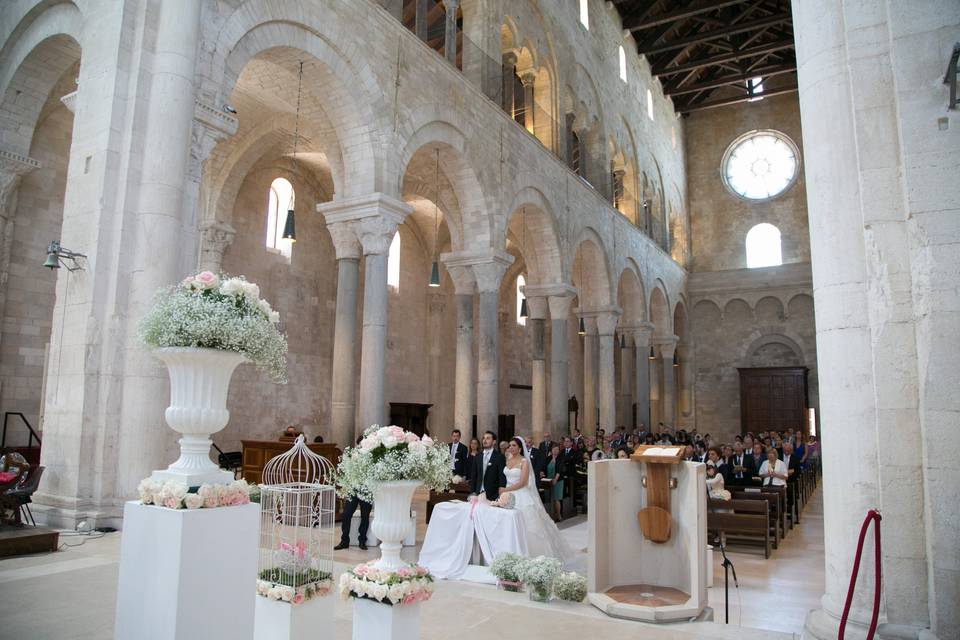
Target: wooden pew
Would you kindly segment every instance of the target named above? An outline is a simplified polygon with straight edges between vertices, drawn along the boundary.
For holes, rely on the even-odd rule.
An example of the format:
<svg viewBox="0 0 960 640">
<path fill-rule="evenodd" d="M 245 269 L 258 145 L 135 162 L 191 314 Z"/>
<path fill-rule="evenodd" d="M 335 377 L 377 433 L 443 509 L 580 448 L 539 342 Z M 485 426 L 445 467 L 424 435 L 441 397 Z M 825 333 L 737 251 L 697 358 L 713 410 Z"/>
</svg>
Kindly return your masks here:
<svg viewBox="0 0 960 640">
<path fill-rule="evenodd" d="M 772 494 L 778 496 L 779 500 L 779 505 L 781 520 L 784 527 L 784 538 L 788 529 L 785 527 L 789 524 L 789 529 L 793 529 L 794 521 L 790 509 L 788 508 L 787 491 L 787 486 L 763 486 L 760 490 L 764 493 Z"/>
<path fill-rule="evenodd" d="M 778 549 L 780 540 L 785 536 L 783 513 L 780 508 L 780 500 L 779 495 L 758 491 L 736 490 L 731 492 L 732 498 L 739 500 L 752 500 L 765 502 L 770 515 L 769 524 L 772 531 L 773 538 L 772 543 L 774 549 Z"/>
<path fill-rule="evenodd" d="M 751 499 L 742 499 L 720 500 L 710 499 L 708 505 L 708 518 L 707 525 L 708 531 L 723 534 L 726 538 L 753 544 L 762 542 L 765 560 L 769 558 L 771 545 L 769 511 L 768 505 L 763 500 Z"/>
</svg>

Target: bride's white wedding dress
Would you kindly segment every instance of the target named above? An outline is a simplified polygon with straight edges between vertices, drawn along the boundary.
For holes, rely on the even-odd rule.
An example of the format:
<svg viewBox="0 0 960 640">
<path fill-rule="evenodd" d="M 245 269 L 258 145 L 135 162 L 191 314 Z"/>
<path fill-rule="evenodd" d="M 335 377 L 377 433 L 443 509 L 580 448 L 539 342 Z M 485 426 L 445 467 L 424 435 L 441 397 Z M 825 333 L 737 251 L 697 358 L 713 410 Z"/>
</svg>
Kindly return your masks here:
<svg viewBox="0 0 960 640">
<path fill-rule="evenodd" d="M 534 557 L 542 555 L 553 557 L 563 560 L 570 558 L 572 553 L 568 546 L 562 537 L 556 525 L 547 513 L 536 490 L 536 478 L 531 478 L 527 485 L 513 492 L 515 496 L 514 509 L 518 511 L 522 516 L 526 537 L 529 556 Z M 508 487 L 517 484 L 520 480 L 523 469 L 519 466 L 512 469 L 507 467 L 504 471 Z M 530 475 L 534 473 L 531 468 Z"/>
<path fill-rule="evenodd" d="M 567 564 L 576 556 L 561 535 L 556 525 L 547 514 L 536 488 L 536 481 L 531 467 L 527 484 L 512 491 L 514 502 L 512 509 L 494 506 L 482 499 L 471 502 L 456 501 L 440 503 L 433 510 L 418 562 L 429 569 L 439 579 L 459 579 L 466 573 L 476 544 L 486 564 L 502 553 L 510 552 L 531 557 L 543 555 L 557 558 Z M 516 486 L 522 477 L 522 465 L 504 470 L 507 486 Z M 524 464 L 530 465 L 526 447 L 524 447 Z"/>
</svg>

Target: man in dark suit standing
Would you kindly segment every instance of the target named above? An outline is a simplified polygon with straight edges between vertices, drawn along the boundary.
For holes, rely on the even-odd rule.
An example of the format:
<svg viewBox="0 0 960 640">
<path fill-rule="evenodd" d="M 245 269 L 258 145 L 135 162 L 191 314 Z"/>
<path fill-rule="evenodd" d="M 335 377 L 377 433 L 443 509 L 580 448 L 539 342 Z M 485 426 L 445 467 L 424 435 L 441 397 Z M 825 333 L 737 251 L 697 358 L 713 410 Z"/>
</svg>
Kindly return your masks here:
<svg viewBox="0 0 960 640">
<path fill-rule="evenodd" d="M 498 500 L 500 488 L 506 486 L 506 479 L 504 473 L 506 458 L 498 451 L 496 434 L 487 430 L 483 435 L 482 442 L 482 453 L 476 456 L 474 462 L 474 471 L 472 475 L 470 489 L 472 494 L 478 495 L 485 494 L 488 500 L 493 501 Z"/>
<path fill-rule="evenodd" d="M 466 460 L 468 453 L 467 447 L 460 441 L 461 437 L 461 433 L 458 429 L 454 429 L 451 434 L 451 443 L 450 447 L 451 463 L 451 467 L 453 474 L 462 477 L 467 476 L 466 464 Z"/>
<path fill-rule="evenodd" d="M 366 540 L 366 536 L 369 525 L 370 515 L 372 508 L 372 504 L 361 499 L 356 496 L 351 496 L 345 499 L 342 506 L 341 521 L 341 542 L 335 546 L 333 550 L 341 550 L 349 548 L 350 538 L 350 533 L 354 514 L 359 507 L 360 512 L 360 520 L 358 528 L 358 545 L 361 550 L 367 550 Z M 358 437 L 355 444 L 359 445 L 363 437 Z"/>
<path fill-rule="evenodd" d="M 750 478 L 755 474 L 756 470 L 753 466 L 753 461 L 752 456 L 744 453 L 743 446 L 740 442 L 736 442 L 734 446 L 734 453 L 729 462 L 730 475 L 729 484 L 739 486 L 750 484 Z"/>
<path fill-rule="evenodd" d="M 764 448 L 760 441 L 754 442 L 754 444 L 752 453 L 745 455 L 745 461 L 750 471 L 748 484 L 753 484 L 752 478 L 758 475 L 760 466 L 766 459 L 764 452 Z"/>
<path fill-rule="evenodd" d="M 792 443 L 785 441 L 782 446 L 782 453 L 780 457 L 784 462 L 787 467 L 788 473 L 788 482 L 795 482 L 800 468 L 800 461 L 799 456 L 795 455 Z"/>
</svg>

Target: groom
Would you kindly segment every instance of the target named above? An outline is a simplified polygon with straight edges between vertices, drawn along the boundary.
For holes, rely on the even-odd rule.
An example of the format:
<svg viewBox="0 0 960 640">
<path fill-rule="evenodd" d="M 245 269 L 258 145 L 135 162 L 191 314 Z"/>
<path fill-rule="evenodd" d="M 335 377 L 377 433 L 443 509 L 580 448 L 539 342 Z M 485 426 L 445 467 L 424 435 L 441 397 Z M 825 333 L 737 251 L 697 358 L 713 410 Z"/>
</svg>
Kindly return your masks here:
<svg viewBox="0 0 960 640">
<path fill-rule="evenodd" d="M 476 495 L 485 494 L 489 501 L 496 501 L 499 497 L 499 488 L 506 486 L 506 479 L 504 472 L 506 459 L 496 446 L 497 442 L 496 435 L 490 431 L 486 431 L 483 436 L 482 443 L 483 450 L 481 455 L 476 456 L 473 461 L 474 467 L 471 477 L 471 484 L 470 489 L 471 493 Z"/>
</svg>

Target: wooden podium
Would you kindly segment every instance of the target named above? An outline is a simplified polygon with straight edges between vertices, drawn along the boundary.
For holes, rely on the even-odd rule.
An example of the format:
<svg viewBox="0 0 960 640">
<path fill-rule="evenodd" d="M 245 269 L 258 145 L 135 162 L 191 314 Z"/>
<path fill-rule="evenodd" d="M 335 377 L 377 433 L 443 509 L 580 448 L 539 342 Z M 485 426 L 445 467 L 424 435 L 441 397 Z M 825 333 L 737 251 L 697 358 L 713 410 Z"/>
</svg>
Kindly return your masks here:
<svg viewBox="0 0 960 640">
<path fill-rule="evenodd" d="M 671 473 L 670 465 L 681 463 L 684 447 L 680 446 L 666 446 L 645 445 L 637 447 L 630 460 L 646 464 L 646 476 L 641 479 L 646 489 L 647 506 L 640 510 L 637 515 L 639 524 L 645 538 L 657 543 L 666 543 L 670 538 L 672 518 L 670 509 Z"/>
<path fill-rule="evenodd" d="M 630 460 L 607 460 L 591 462 L 588 476 L 589 520 L 588 600 L 610 616 L 653 622 L 686 620 L 712 615 L 707 607 L 707 554 L 705 465 L 681 460 L 682 450 L 659 452 L 655 450 L 674 448 L 641 446 Z"/>
</svg>

